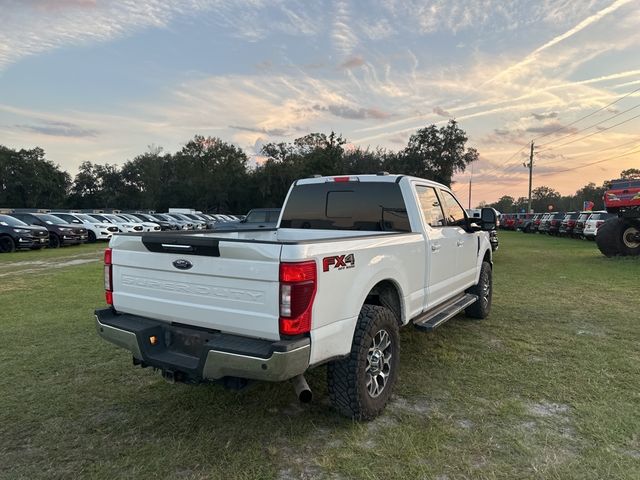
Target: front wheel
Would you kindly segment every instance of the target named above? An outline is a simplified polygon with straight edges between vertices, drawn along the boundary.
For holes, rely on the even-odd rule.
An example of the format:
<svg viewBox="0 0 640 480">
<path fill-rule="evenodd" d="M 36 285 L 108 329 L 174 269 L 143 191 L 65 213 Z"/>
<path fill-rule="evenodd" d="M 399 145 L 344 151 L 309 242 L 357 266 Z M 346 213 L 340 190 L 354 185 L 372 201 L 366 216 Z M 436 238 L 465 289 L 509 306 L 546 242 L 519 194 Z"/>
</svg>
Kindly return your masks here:
<svg viewBox="0 0 640 480">
<path fill-rule="evenodd" d="M 492 267 L 489 261 L 483 261 L 481 268 L 478 284 L 468 289 L 467 292 L 478 296 L 478 300 L 470 306 L 465 309 L 465 313 L 468 317 L 480 319 L 486 318 L 490 313 L 492 301 Z"/>
<path fill-rule="evenodd" d="M 371 420 L 382 412 L 392 393 L 397 377 L 400 358 L 399 332 L 397 319 L 391 311 L 385 307 L 365 304 L 359 314 L 350 354 L 345 358 L 329 362 L 327 369 L 327 376 L 329 396 L 332 404 L 341 414 L 356 420 Z"/>
<path fill-rule="evenodd" d="M 15 242 L 11 237 L 7 236 L 2 236 L 4 237 L 0 237 L 0 253 L 10 253 L 15 251 L 16 247 Z"/>
<path fill-rule="evenodd" d="M 52 233 L 51 235 L 50 233 L 49 243 L 49 247 L 52 248 L 58 248 L 61 246 L 61 242 L 59 236 L 56 234 Z"/>
<path fill-rule="evenodd" d="M 88 230 L 88 243 L 95 243 L 97 240 L 96 236 L 94 232 L 90 230 Z"/>
</svg>

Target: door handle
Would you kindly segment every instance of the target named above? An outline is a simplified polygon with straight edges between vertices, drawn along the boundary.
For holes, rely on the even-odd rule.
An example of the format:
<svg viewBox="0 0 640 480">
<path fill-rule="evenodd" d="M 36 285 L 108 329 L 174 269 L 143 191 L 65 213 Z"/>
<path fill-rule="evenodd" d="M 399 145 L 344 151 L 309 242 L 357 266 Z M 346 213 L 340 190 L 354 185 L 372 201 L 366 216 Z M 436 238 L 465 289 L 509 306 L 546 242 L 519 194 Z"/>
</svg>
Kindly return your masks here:
<svg viewBox="0 0 640 480">
<path fill-rule="evenodd" d="M 463 246 L 464 242 L 465 244 L 464 240 L 458 240 L 457 242 L 457 246 L 459 247 Z"/>
<path fill-rule="evenodd" d="M 431 250 L 434 252 L 438 251 L 440 248 L 440 244 L 431 244 Z"/>
</svg>

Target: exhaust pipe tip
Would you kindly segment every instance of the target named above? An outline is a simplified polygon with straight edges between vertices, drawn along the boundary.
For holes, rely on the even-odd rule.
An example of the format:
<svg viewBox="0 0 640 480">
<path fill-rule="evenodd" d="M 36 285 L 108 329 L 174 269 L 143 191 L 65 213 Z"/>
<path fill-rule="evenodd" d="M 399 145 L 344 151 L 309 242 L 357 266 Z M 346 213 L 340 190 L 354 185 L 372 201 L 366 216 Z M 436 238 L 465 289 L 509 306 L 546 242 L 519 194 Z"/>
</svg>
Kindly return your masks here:
<svg viewBox="0 0 640 480">
<path fill-rule="evenodd" d="M 303 375 L 298 375 L 292 379 L 293 384 L 298 400 L 302 403 L 310 403 L 313 398 L 313 394 L 305 379 Z"/>
</svg>

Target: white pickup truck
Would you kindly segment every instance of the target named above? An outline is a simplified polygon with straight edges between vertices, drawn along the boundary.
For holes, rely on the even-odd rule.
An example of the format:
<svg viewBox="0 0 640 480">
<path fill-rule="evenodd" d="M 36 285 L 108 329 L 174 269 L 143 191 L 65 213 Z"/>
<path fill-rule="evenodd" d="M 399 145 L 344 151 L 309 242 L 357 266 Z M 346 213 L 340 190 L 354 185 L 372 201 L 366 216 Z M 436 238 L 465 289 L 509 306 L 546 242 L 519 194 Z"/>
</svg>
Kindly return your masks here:
<svg viewBox="0 0 640 480">
<path fill-rule="evenodd" d="M 399 327 L 410 325 L 429 332 L 463 310 L 472 318 L 484 318 L 490 313 L 492 293 L 492 252 L 487 232 L 495 227 L 496 218 L 493 209 L 483 209 L 480 219 L 470 219 L 448 187 L 425 179 L 382 173 L 375 175 L 309 178 L 296 181 L 289 191 L 276 228 L 256 231 L 131 233 L 114 235 L 105 254 L 105 288 L 108 307 L 96 311 L 97 330 L 103 338 L 132 352 L 134 364 L 159 369 L 168 380 L 195 383 L 216 381 L 236 388 L 251 380 L 282 381 L 292 379 L 301 401 L 311 401 L 311 393 L 303 376 L 306 370 L 326 363 L 330 399 L 336 410 L 354 419 L 371 419 L 382 411 L 391 394 L 399 370 Z"/>
</svg>

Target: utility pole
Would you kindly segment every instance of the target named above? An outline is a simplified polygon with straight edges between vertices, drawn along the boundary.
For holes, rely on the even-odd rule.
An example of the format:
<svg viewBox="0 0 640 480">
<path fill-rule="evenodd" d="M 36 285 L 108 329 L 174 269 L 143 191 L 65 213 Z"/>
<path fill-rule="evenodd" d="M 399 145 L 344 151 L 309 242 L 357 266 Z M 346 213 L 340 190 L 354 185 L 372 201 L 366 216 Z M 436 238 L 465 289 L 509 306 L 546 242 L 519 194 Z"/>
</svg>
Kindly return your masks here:
<svg viewBox="0 0 640 480">
<path fill-rule="evenodd" d="M 471 174 L 469 182 L 469 186 L 468 205 L 468 209 L 471 209 L 471 198 L 472 186 L 473 168 L 473 162 L 471 165 Z"/>
<path fill-rule="evenodd" d="M 534 147 L 534 141 L 531 142 L 529 164 L 523 163 L 524 168 L 529 168 L 529 180 L 528 199 L 528 203 L 527 214 L 531 212 L 532 196 L 532 175 L 533 169 Z"/>
</svg>

